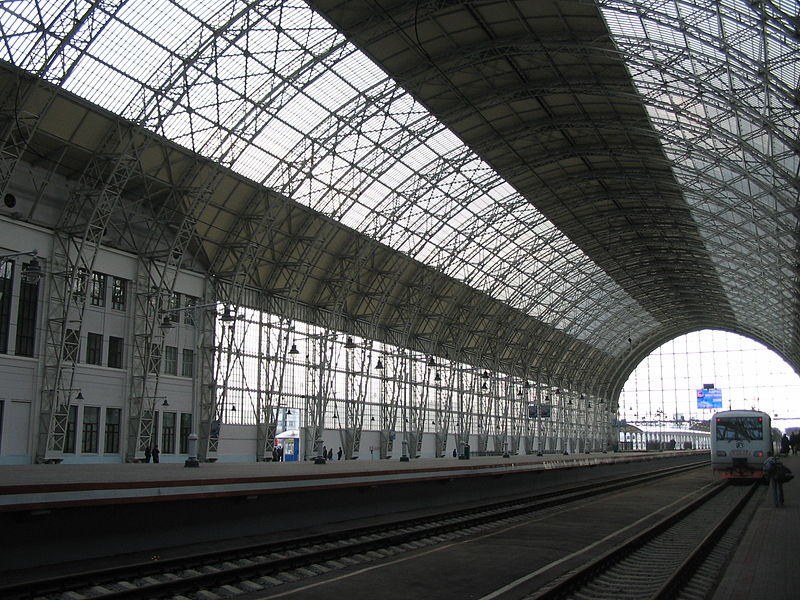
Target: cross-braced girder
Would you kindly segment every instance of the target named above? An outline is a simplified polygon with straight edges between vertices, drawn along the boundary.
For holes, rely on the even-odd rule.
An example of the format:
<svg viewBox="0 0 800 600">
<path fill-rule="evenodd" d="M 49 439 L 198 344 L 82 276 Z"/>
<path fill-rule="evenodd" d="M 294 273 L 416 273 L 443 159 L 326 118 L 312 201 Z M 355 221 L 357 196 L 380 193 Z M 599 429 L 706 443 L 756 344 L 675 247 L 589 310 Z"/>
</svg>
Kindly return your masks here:
<svg viewBox="0 0 800 600">
<path fill-rule="evenodd" d="M 142 13 L 140 2 L 39 1 L 2 4 L 0 57 L 38 80 L 8 66 L 3 78 L 26 93 L 4 95 L 0 174 L 4 187 L 19 161 L 76 182 L 85 165 L 125 159 L 124 144 L 109 151 L 97 142 L 118 126 L 130 137 L 132 167 L 123 178 L 100 173 L 90 194 L 119 186 L 121 206 L 103 220 L 99 238 L 162 265 L 156 285 L 168 290 L 176 268 L 189 265 L 214 277 L 217 300 L 244 305 L 253 294 L 266 293 L 284 311 L 281 316 L 387 343 L 515 375 L 570 391 L 573 401 L 589 390 L 611 399 L 636 357 L 669 336 L 708 326 L 737 331 L 765 342 L 796 366 L 800 364 L 797 288 L 798 119 L 796 6 L 788 0 L 756 2 L 663 0 L 400 2 L 386 0 L 227 2 L 210 7 L 188 0 L 155 2 L 159 9 Z M 412 437 L 440 403 L 422 394 L 427 409 L 408 413 Z M 203 402 L 206 419 L 220 420 L 219 407 L 209 395 Z M 512 411 L 507 414 L 513 445 L 522 439 Z M 46 226 L 53 217 L 32 211 L 24 217 Z M 264 413 L 264 444 L 277 413 Z M 155 311 L 148 315 L 143 339 L 153 334 Z M 165 29 L 146 15 L 158 14 L 175 28 Z M 408 367 L 408 381 L 430 376 Z M 55 115 L 66 110 L 77 118 L 60 123 Z M 142 366 L 153 344 L 141 344 Z M 157 396 L 144 389 L 133 398 Z"/>
</svg>

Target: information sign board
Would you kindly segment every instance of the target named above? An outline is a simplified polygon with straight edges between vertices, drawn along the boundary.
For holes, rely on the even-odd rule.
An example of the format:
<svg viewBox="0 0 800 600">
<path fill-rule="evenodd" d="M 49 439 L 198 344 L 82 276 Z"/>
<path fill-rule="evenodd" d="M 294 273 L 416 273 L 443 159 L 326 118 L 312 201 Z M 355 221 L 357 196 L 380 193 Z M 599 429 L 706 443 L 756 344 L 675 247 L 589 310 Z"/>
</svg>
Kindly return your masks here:
<svg viewBox="0 0 800 600">
<path fill-rule="evenodd" d="M 718 388 L 709 389 L 707 388 L 697 390 L 697 409 L 711 409 L 722 408 L 722 390 Z"/>
</svg>

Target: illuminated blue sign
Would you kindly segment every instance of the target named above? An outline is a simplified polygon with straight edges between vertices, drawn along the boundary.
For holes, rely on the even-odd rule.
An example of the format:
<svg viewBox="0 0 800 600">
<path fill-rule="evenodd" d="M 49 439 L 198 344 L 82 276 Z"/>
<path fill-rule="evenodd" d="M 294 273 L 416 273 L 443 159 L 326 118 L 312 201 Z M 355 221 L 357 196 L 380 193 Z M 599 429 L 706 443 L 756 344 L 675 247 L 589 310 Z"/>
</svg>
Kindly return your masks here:
<svg viewBox="0 0 800 600">
<path fill-rule="evenodd" d="M 722 408 L 722 389 L 713 388 L 711 389 L 701 389 L 697 390 L 697 409 L 709 409 Z"/>
</svg>

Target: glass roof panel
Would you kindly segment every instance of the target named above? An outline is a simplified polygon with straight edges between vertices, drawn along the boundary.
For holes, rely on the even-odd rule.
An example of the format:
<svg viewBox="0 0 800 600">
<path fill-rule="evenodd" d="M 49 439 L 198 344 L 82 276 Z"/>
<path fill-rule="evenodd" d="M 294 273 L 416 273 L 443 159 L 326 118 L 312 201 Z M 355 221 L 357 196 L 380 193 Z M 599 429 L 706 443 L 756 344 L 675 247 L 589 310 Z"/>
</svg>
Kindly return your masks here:
<svg viewBox="0 0 800 600">
<path fill-rule="evenodd" d="M 800 165 L 796 152 L 786 161 L 774 159 L 779 151 L 791 145 L 800 123 L 792 92 L 800 74 L 797 40 L 786 34 L 792 31 L 790 14 L 796 14 L 797 4 L 782 2 L 783 14 L 773 9 L 782 3 L 742 3 L 734 0 L 683 2 L 602 0 L 604 15 L 622 52 L 627 56 L 633 78 L 643 96 L 656 129 L 661 131 L 665 152 L 674 159 L 675 179 L 684 184 L 687 203 L 693 208 L 695 221 L 717 267 L 716 275 L 727 289 L 727 301 L 746 320 L 753 306 L 745 297 L 751 290 L 762 289 L 765 279 L 782 280 L 781 266 L 789 255 L 773 228 L 791 230 L 796 219 L 777 213 L 776 206 L 791 206 L 791 181 Z M 790 322 L 795 307 L 786 299 L 777 299 L 772 308 L 777 322 Z M 670 64 L 670 70 L 685 76 L 665 80 L 660 62 Z M 749 261 L 753 268 L 743 268 L 742 263 Z"/>
<path fill-rule="evenodd" d="M 603 288 L 607 313 L 627 295 L 520 195 L 372 63 L 300 0 L 250 4 L 233 0 L 213 2 L 194 0 L 128 0 L 113 14 L 113 5 L 83 4 L 81 10 L 90 14 L 81 33 L 67 40 L 67 30 L 53 25 L 67 4 L 54 1 L 3 3 L 1 11 L 6 43 L 1 56 L 31 71 L 49 70 L 48 53 L 64 40 L 63 54 L 82 56 L 71 71 L 52 68 L 53 79 L 69 71 L 64 87 L 114 112 L 143 123 L 150 129 L 212 159 L 223 160 L 236 171 L 362 231 L 378 236 L 379 240 L 576 335 L 593 335 L 587 323 L 606 316 L 586 315 L 584 324 L 575 317 L 575 306 L 582 296 Z M 619 10 L 615 17 L 633 35 L 643 38 L 663 34 L 674 47 L 684 48 L 687 38 L 676 29 Z M 665 23 L 676 23 L 677 7 L 665 14 Z M 36 4 L 47 17 L 40 23 L 31 5 Z M 662 120 L 676 117 L 662 107 Z M 381 215 L 382 226 L 375 230 L 375 214 Z M 643 310 L 637 317 L 650 324 Z M 90 39 L 91 44 L 78 44 L 77 39 Z"/>
</svg>

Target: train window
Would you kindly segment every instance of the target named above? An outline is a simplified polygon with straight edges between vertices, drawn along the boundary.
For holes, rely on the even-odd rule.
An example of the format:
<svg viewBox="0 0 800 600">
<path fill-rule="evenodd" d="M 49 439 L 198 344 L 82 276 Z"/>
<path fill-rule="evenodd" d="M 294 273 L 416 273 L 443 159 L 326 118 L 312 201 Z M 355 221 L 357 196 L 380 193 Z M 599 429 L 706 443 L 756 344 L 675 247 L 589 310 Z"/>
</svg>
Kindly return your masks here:
<svg viewBox="0 0 800 600">
<path fill-rule="evenodd" d="M 757 417 L 727 417 L 716 419 L 716 440 L 723 440 L 732 441 L 741 440 L 762 440 L 764 435 L 762 419 Z"/>
</svg>

